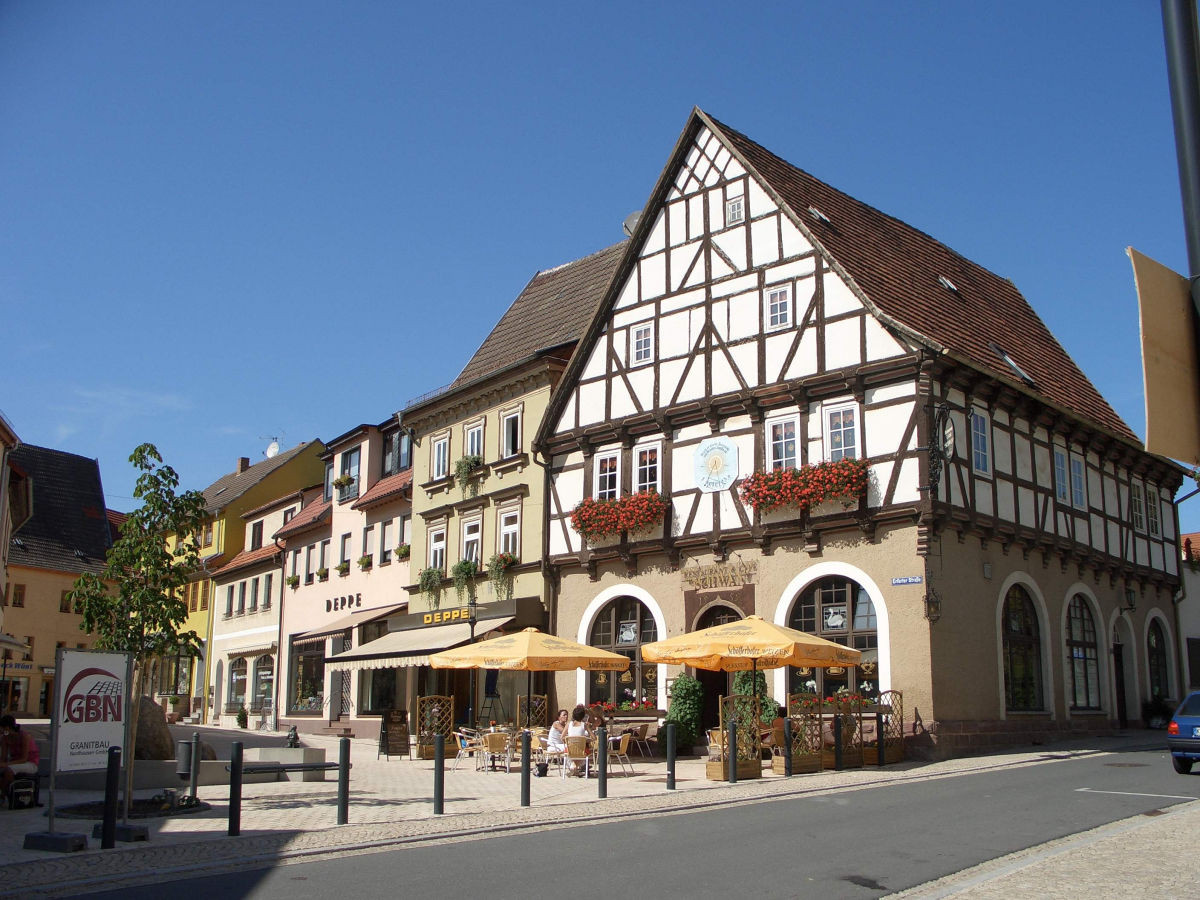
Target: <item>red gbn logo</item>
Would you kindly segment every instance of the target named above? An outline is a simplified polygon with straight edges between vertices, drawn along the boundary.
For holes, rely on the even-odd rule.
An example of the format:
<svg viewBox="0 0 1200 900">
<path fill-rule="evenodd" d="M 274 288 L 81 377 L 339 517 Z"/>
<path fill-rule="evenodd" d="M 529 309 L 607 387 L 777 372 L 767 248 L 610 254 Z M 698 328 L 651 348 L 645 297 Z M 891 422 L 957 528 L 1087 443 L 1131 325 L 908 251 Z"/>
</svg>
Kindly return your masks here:
<svg viewBox="0 0 1200 900">
<path fill-rule="evenodd" d="M 69 723 L 121 722 L 123 714 L 122 707 L 122 679 L 110 672 L 97 668 L 89 668 L 82 671 L 67 685 L 64 715 Z M 86 685 L 82 684 L 86 680 L 91 682 Z"/>
</svg>

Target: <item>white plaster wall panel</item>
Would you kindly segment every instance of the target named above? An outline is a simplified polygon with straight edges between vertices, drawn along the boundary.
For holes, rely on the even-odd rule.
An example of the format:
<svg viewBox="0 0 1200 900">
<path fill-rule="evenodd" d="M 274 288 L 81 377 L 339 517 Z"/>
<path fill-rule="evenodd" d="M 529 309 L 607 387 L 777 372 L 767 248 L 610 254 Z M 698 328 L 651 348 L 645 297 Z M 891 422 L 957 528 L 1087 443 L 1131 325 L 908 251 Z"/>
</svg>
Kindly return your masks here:
<svg viewBox="0 0 1200 900">
<path fill-rule="evenodd" d="M 862 303 L 851 291 L 838 275 L 829 271 L 824 278 L 825 308 L 825 316 L 831 317 L 845 313 L 858 311 L 863 309 Z"/>
<path fill-rule="evenodd" d="M 624 328 L 614 328 L 611 320 L 608 329 L 612 336 L 612 344 L 616 357 L 625 363 L 629 363 L 628 344 L 628 330 Z"/>
<path fill-rule="evenodd" d="M 746 170 L 742 166 L 736 159 L 731 159 L 725 168 L 725 174 L 727 178 L 736 178 L 746 174 Z"/>
<path fill-rule="evenodd" d="M 574 426 L 575 422 L 576 396 L 574 392 L 569 394 L 564 406 L 564 410 L 559 419 L 556 428 L 556 433 L 560 433 L 571 430 Z"/>
<path fill-rule="evenodd" d="M 994 468 L 997 473 L 1012 475 L 1012 445 L 1008 434 L 993 428 L 993 448 Z"/>
<path fill-rule="evenodd" d="M 667 200 L 670 201 L 681 199 L 682 193 L 680 187 L 674 185 L 667 191 Z M 679 177 L 677 174 L 677 180 Z"/>
<path fill-rule="evenodd" d="M 724 228 L 724 188 L 706 191 L 708 219 L 707 229 L 710 234 L 717 232 Z"/>
<path fill-rule="evenodd" d="M 711 187 L 719 182 L 721 174 L 715 167 L 710 167 L 705 175 L 704 184 Z"/>
<path fill-rule="evenodd" d="M 605 396 L 606 382 L 600 381 L 591 383 L 580 385 L 578 392 L 580 414 L 579 419 L 580 425 L 592 424 L 603 420 L 605 415 Z"/>
<path fill-rule="evenodd" d="M 813 246 L 790 220 L 784 219 L 781 224 L 783 252 L 785 258 L 789 258 L 813 251 Z M 810 264 L 815 271 L 815 261 L 811 261 Z"/>
<path fill-rule="evenodd" d="M 736 274 L 736 270 L 729 266 L 723 258 L 715 250 L 709 252 L 709 264 L 711 276 L 713 280 L 724 278 Z"/>
<path fill-rule="evenodd" d="M 630 309 L 615 313 L 610 320 L 609 330 L 623 329 L 633 324 L 645 321 L 654 317 L 654 305 L 647 304 L 635 309 Z M 617 346 L 621 346 L 620 341 Z"/>
<path fill-rule="evenodd" d="M 664 406 L 674 396 L 686 364 L 686 359 L 678 359 L 662 363 L 659 368 L 660 375 L 659 390 L 659 395 L 654 406 Z"/>
<path fill-rule="evenodd" d="M 1134 562 L 1138 565 L 1148 565 L 1149 561 L 1149 555 L 1144 541 L 1140 539 L 1135 541 L 1135 557 Z"/>
<path fill-rule="evenodd" d="M 703 308 L 692 308 L 689 312 L 689 325 L 690 347 L 695 347 L 697 343 L 703 334 L 707 324 L 707 317 Z"/>
<path fill-rule="evenodd" d="M 666 292 L 666 283 L 665 254 L 658 254 L 640 259 L 639 265 L 643 300 L 649 300 L 660 296 Z"/>
<path fill-rule="evenodd" d="M 729 340 L 734 341 L 742 340 L 757 334 L 759 330 L 758 314 L 759 306 L 759 296 L 757 290 L 737 295 L 731 298 L 729 302 L 730 313 L 729 334 Z"/>
<path fill-rule="evenodd" d="M 1053 467 L 1050 449 L 1040 444 L 1034 444 L 1033 449 L 1033 454 L 1036 484 L 1040 487 L 1048 489 L 1052 487 Z"/>
<path fill-rule="evenodd" d="M 1102 507 L 1103 499 L 1101 477 L 1099 473 L 1093 469 L 1089 459 L 1089 463 L 1086 467 L 1087 473 L 1087 494 L 1089 506 Z"/>
<path fill-rule="evenodd" d="M 806 278 L 814 275 L 814 260 L 810 257 L 804 259 L 796 260 L 769 267 L 764 271 L 764 281 L 766 285 L 774 285 L 782 281 Z M 799 296 L 806 296 L 810 294 L 812 289 L 811 285 L 797 285 L 796 289 Z"/>
<path fill-rule="evenodd" d="M 667 297 L 659 301 L 660 314 L 665 314 L 675 312 L 685 308 L 703 303 L 705 295 L 703 291 L 693 290 Z"/>
<path fill-rule="evenodd" d="M 967 506 L 964 494 L 959 484 L 957 477 L 952 478 L 948 478 L 948 490 L 949 502 L 956 506 L 963 507 Z"/>
<path fill-rule="evenodd" d="M 1006 410 L 1000 409 L 996 409 L 992 414 L 993 422 L 1002 425 L 1010 425 L 1009 416 Z M 1027 425 L 1020 423 L 1016 427 L 1020 430 L 1027 430 Z"/>
<path fill-rule="evenodd" d="M 679 534 L 687 520 L 692 500 L 691 494 L 685 497 L 675 496 L 671 497 L 672 517 L 676 524 L 673 530 L 676 534 Z"/>
<path fill-rule="evenodd" d="M 869 468 L 868 477 L 867 505 L 872 507 L 882 506 L 883 494 L 891 478 L 895 463 L 891 461 L 886 461 L 873 464 Z"/>
<path fill-rule="evenodd" d="M 686 203 L 681 200 L 667 204 L 668 228 L 668 239 L 671 246 L 678 246 L 687 240 L 686 225 Z"/>
<path fill-rule="evenodd" d="M 778 218 L 773 216 L 765 219 L 753 220 L 751 224 L 752 248 L 752 266 L 757 267 L 764 266 L 774 262 L 779 258 L 779 245 Z"/>
<path fill-rule="evenodd" d="M 690 327 L 690 311 L 684 311 L 661 317 L 658 322 L 658 332 L 659 356 L 663 359 L 668 359 L 689 354 L 691 350 Z"/>
<path fill-rule="evenodd" d="M 705 366 L 702 358 L 697 357 L 685 379 L 684 384 L 679 396 L 679 402 L 686 402 L 707 397 L 705 382 Z"/>
<path fill-rule="evenodd" d="M 566 535 L 561 525 L 556 522 L 551 525 L 549 531 L 549 553 L 552 555 L 564 554 L 573 552 L 573 549 L 568 542 L 568 534 L 574 534 L 568 526 Z"/>
<path fill-rule="evenodd" d="M 1114 515 L 1119 515 L 1119 509 L 1128 507 L 1129 500 L 1127 491 L 1123 485 L 1119 485 L 1112 479 L 1105 478 L 1104 483 L 1104 491 L 1101 499 L 1105 510 Z"/>
<path fill-rule="evenodd" d="M 750 216 L 756 218 L 776 211 L 777 207 L 770 197 L 762 188 L 756 180 L 750 179 L 748 186 L 748 196 Z"/>
<path fill-rule="evenodd" d="M 994 509 L 990 487 L 987 483 L 981 483 L 976 489 L 976 511 L 981 514 L 986 515 L 994 515 Z"/>
<path fill-rule="evenodd" d="M 900 474 L 897 480 L 894 497 L 895 502 L 902 503 L 916 501 L 922 497 L 919 461 L 914 458 L 908 458 L 901 462 Z"/>
<path fill-rule="evenodd" d="M 729 322 L 728 303 L 725 299 L 713 300 L 710 309 L 710 317 L 713 329 L 718 338 L 727 342 L 729 339 Z"/>
<path fill-rule="evenodd" d="M 1109 545 L 1113 549 L 1114 555 L 1121 556 L 1120 533 L 1118 524 L 1110 521 L 1107 525 L 1107 537 Z"/>
<path fill-rule="evenodd" d="M 745 226 L 740 226 L 713 236 L 713 241 L 733 264 L 736 271 L 744 271 L 747 266 L 746 253 Z"/>
<path fill-rule="evenodd" d="M 713 397 L 739 390 L 741 386 L 725 354 L 716 352 L 711 355 L 712 373 L 712 385 Z"/>
<path fill-rule="evenodd" d="M 871 409 L 864 412 L 863 433 L 865 440 L 865 455 L 871 457 L 891 454 L 897 451 L 897 446 L 909 422 L 914 406 L 913 402 L 876 409 Z"/>
<path fill-rule="evenodd" d="M 616 304 L 617 308 L 629 307 L 635 305 L 640 301 L 638 273 L 638 267 L 635 265 L 621 287 Z"/>
<path fill-rule="evenodd" d="M 670 455 L 670 459 L 672 478 L 672 487 L 674 492 L 693 490 L 696 486 L 694 475 L 693 456 L 695 447 L 689 446 L 680 447 L 675 445 Z"/>
<path fill-rule="evenodd" d="M 641 250 L 642 256 L 666 249 L 666 215 L 661 208 L 657 214 L 650 231 L 646 238 Z"/>
<path fill-rule="evenodd" d="M 700 424 L 692 425 L 679 429 L 675 437 L 675 443 L 688 443 L 701 440 L 711 435 L 711 430 L 707 424 L 701 423 Z"/>
<path fill-rule="evenodd" d="M 790 330 L 767 335 L 763 340 L 766 360 L 765 370 L 767 382 L 782 381 L 782 368 L 785 362 L 788 351 L 795 336 L 794 332 Z"/>
<path fill-rule="evenodd" d="M 1154 543 L 1151 547 L 1151 566 L 1157 570 L 1162 570 L 1165 566 L 1164 554 L 1162 545 L 1158 543 Z"/>
<path fill-rule="evenodd" d="M 654 368 L 650 366 L 644 366 L 633 370 L 628 375 L 628 379 L 633 389 L 634 396 L 639 400 L 643 409 L 650 409 L 655 406 L 653 394 L 654 388 Z"/>
<path fill-rule="evenodd" d="M 1036 514 L 1035 494 L 1030 488 L 1020 487 L 1018 490 L 1018 503 L 1019 523 L 1026 526 L 1033 527 L 1037 527 L 1038 525 Z"/>
<path fill-rule="evenodd" d="M 721 283 L 712 285 L 711 292 L 714 297 L 725 297 L 746 292 L 753 290 L 757 292 L 757 275 L 749 274 L 729 279 Z"/>
<path fill-rule="evenodd" d="M 688 198 L 688 239 L 693 240 L 702 236 L 705 232 L 704 209 L 703 195 L 696 195 Z"/>
<path fill-rule="evenodd" d="M 801 335 L 800 344 L 785 377 L 791 379 L 806 377 L 818 373 L 817 337 L 815 329 L 809 328 Z M 767 377 L 771 377 L 769 372 Z"/>
<path fill-rule="evenodd" d="M 1094 516 L 1090 515 L 1081 520 L 1077 520 L 1081 523 L 1076 530 L 1076 540 L 1084 544 L 1089 544 L 1096 549 L 1102 548 L 1104 544 L 1104 521 Z"/>
<path fill-rule="evenodd" d="M 896 383 L 865 388 L 864 398 L 867 404 L 881 403 L 905 397 L 916 396 L 916 386 L 914 382 L 908 381 L 901 381 Z"/>
<path fill-rule="evenodd" d="M 719 521 L 721 530 L 733 530 L 743 527 L 738 511 L 741 504 L 727 490 L 713 494 L 719 505 Z"/>
<path fill-rule="evenodd" d="M 610 381 L 611 399 L 611 418 L 618 419 L 637 413 L 637 408 L 624 380 L 619 378 L 615 378 Z"/>
<path fill-rule="evenodd" d="M 713 156 L 714 165 L 724 173 L 727 163 L 731 157 L 729 150 L 722 145 Z"/>
<path fill-rule="evenodd" d="M 729 347 L 730 353 L 742 377 L 749 386 L 754 387 L 758 385 L 757 343 L 751 342 Z"/>
<path fill-rule="evenodd" d="M 699 502 L 696 508 L 696 514 L 688 534 L 701 534 L 711 531 L 714 513 L 714 504 L 716 500 L 716 495 L 711 493 L 701 493 L 699 497 Z M 681 526 L 685 520 L 681 520 Z"/>
<path fill-rule="evenodd" d="M 860 338 L 860 321 L 857 317 L 827 324 L 825 334 L 826 368 L 830 371 L 846 367 L 859 365 L 862 361 Z"/>
<path fill-rule="evenodd" d="M 704 264 L 702 259 L 698 259 L 702 251 L 703 245 L 701 241 L 693 241 L 671 249 L 670 256 L 672 287 L 673 292 L 679 290 L 685 282 L 692 281 L 694 273 L 690 271 L 694 265 L 703 272 Z"/>
<path fill-rule="evenodd" d="M 1025 433 L 1017 433 L 1012 440 L 1012 456 L 1015 462 L 1016 474 L 1022 479 L 1033 481 L 1035 477 L 1032 445 Z"/>
<path fill-rule="evenodd" d="M 580 375 L 581 380 L 604 376 L 607 371 L 607 341 L 602 334 L 592 349 Z"/>
<path fill-rule="evenodd" d="M 996 478 L 996 515 L 1007 521 L 1015 521 L 1016 514 L 1012 483 L 1006 479 Z"/>
</svg>

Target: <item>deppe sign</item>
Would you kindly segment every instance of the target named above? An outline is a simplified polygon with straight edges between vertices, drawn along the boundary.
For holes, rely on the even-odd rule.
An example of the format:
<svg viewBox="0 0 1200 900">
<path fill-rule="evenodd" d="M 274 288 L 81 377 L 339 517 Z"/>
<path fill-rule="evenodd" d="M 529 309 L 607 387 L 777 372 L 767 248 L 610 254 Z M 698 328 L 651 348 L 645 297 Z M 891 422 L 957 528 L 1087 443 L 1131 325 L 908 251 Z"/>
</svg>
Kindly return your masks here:
<svg viewBox="0 0 1200 900">
<path fill-rule="evenodd" d="M 124 653 L 62 650 L 56 662 L 57 685 L 55 728 L 55 766 L 57 771 L 79 771 L 106 767 L 109 746 L 123 746 L 125 741 L 126 715 L 130 678 L 130 656 Z"/>
</svg>

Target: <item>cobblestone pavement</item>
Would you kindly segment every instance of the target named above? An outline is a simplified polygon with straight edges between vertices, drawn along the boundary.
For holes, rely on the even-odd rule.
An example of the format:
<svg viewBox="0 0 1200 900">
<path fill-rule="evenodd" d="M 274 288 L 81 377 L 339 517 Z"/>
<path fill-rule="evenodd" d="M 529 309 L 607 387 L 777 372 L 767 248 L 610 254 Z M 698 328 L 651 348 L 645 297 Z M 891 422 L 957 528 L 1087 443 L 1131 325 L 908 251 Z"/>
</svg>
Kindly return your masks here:
<svg viewBox="0 0 1200 900">
<path fill-rule="evenodd" d="M 520 807 L 520 774 L 477 771 L 469 759 L 445 775 L 445 815 L 432 814 L 433 762 L 406 759 L 377 760 L 375 740 L 353 740 L 349 825 L 336 826 L 336 775 L 323 782 L 283 782 L 244 785 L 240 837 L 227 837 L 228 788 L 200 787 L 199 796 L 213 808 L 205 813 L 137 821 L 149 828 L 151 840 L 102 851 L 90 834 L 94 821 L 56 817 L 55 831 L 88 833 L 88 850 L 70 855 L 23 850 L 25 833 L 46 830 L 45 810 L 0 811 L 0 897 L 48 897 L 200 873 L 212 873 L 283 861 L 374 850 L 412 841 L 465 839 L 482 833 L 677 812 L 724 804 L 765 801 L 788 796 L 864 789 L 904 780 L 952 777 L 974 771 L 1042 764 L 1077 755 L 1162 745 L 1146 733 L 934 763 L 910 763 L 786 778 L 770 775 L 732 785 L 705 780 L 703 758 L 678 760 L 676 791 L 667 791 L 664 761 L 634 757 L 634 777 L 608 777 L 608 799 L 599 802 L 597 779 L 548 777 L 531 779 L 531 807 Z M 1145 843 L 1148 853 L 1141 857 L 1164 884 L 1180 858 L 1180 838 L 1200 825 L 1199 802 L 1157 818 L 1142 817 L 1079 836 L 999 860 L 907 893 L 913 897 L 996 897 L 1045 892 L 1046 878 L 1039 867 L 1074 866 L 1081 856 L 1103 858 L 1115 848 L 1121 849 L 1120 872 L 1128 887 L 1130 842 Z M 337 739 L 305 735 L 305 745 L 326 748 L 326 759 L 337 759 Z M 99 798 L 95 793 L 58 791 L 56 807 Z M 1080 883 L 1068 879 L 1063 888 L 1077 896 Z"/>
</svg>

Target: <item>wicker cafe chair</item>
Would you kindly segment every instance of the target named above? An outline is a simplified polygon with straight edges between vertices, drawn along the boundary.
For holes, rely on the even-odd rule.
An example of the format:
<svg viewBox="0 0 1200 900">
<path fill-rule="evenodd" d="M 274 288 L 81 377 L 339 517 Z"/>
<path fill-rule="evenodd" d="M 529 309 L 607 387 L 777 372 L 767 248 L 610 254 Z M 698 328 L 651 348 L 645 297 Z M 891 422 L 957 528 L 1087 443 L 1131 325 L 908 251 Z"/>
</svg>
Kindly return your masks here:
<svg viewBox="0 0 1200 900">
<path fill-rule="evenodd" d="M 456 770 L 459 763 L 462 759 L 469 757 L 475 762 L 476 769 L 480 768 L 482 757 L 483 747 L 477 737 L 473 737 L 459 730 L 455 735 L 458 746 L 458 752 L 450 771 Z"/>
<path fill-rule="evenodd" d="M 483 746 L 484 760 L 488 768 L 494 770 L 502 760 L 506 772 L 511 771 L 511 753 L 510 736 L 505 732 L 488 732 L 483 735 Z"/>
<path fill-rule="evenodd" d="M 631 733 L 625 733 L 620 738 L 619 742 L 614 746 L 610 746 L 607 752 L 608 760 L 610 764 L 615 761 L 621 765 L 623 775 L 629 776 L 634 774 L 633 767 L 628 755 L 628 752 L 632 737 Z M 611 764 L 608 768 L 612 769 Z"/>
<path fill-rule="evenodd" d="M 640 757 L 647 757 L 651 755 L 648 739 L 648 735 L 649 723 L 643 722 L 634 729 L 632 736 L 632 744 L 638 749 Z"/>
<path fill-rule="evenodd" d="M 587 738 L 582 736 L 566 736 L 566 752 L 563 757 L 562 776 L 566 777 L 568 768 L 576 767 L 582 762 L 584 778 L 590 772 L 591 755 Z"/>
</svg>

